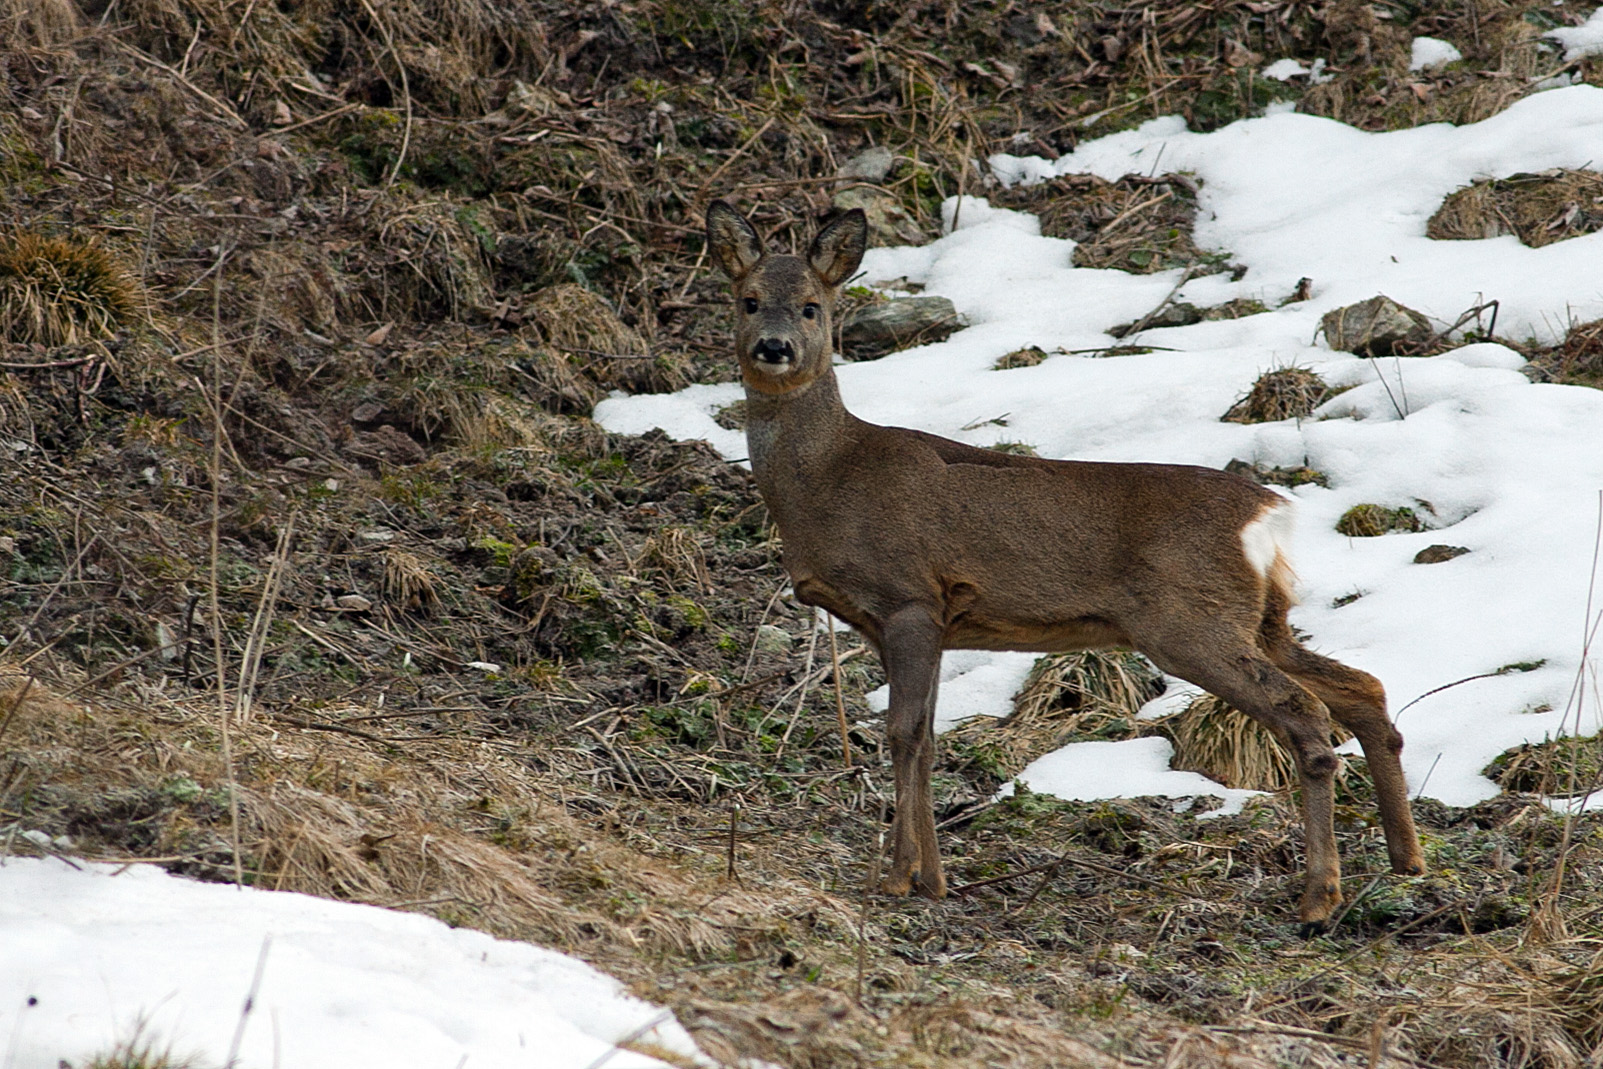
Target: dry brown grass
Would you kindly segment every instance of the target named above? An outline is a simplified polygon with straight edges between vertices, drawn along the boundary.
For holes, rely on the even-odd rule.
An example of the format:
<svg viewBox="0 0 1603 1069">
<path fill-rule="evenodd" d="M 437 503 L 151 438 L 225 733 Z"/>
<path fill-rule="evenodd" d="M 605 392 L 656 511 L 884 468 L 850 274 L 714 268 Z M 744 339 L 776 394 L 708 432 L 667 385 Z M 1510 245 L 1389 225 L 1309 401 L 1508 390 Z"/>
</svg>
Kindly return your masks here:
<svg viewBox="0 0 1603 1069">
<path fill-rule="evenodd" d="M 402 610 L 430 614 L 439 608 L 440 600 L 436 582 L 422 558 L 404 550 L 391 548 L 385 550 L 382 586 L 383 596 Z"/>
<path fill-rule="evenodd" d="M 0 237 L 0 335 L 10 341 L 56 346 L 104 339 L 137 319 L 145 305 L 138 281 L 113 253 L 96 242 L 47 235 L 27 230 L 14 230 Z"/>
<path fill-rule="evenodd" d="M 1039 214 L 1042 235 L 1076 240 L 1073 258 L 1075 266 L 1118 269 L 1143 274 L 1196 265 L 1207 259 L 1191 239 L 1196 205 L 1196 181 L 1184 175 L 1165 175 L 1156 179 L 1131 174 L 1113 182 L 1091 175 L 1075 174 L 1030 186 L 1015 187 L 992 196 L 999 205 Z"/>
<path fill-rule="evenodd" d="M 84 21 L 76 6 L 69 0 L 0 0 L 0 48 L 50 48 L 66 44 L 83 29 Z"/>
<path fill-rule="evenodd" d="M 1603 388 L 1603 319 L 1572 325 L 1561 342 L 1556 345 L 1542 348 L 1526 346 L 1526 354 L 1531 362 L 1526 372 L 1539 381 Z"/>
<path fill-rule="evenodd" d="M 1311 416 L 1316 407 L 1334 393 L 1317 373 L 1305 368 L 1287 367 L 1264 372 L 1254 383 L 1250 391 L 1240 399 L 1221 417 L 1222 422 L 1259 423 L 1290 419 L 1303 419 Z"/>
<path fill-rule="evenodd" d="M 1126 652 L 1084 651 L 1046 656 L 1039 661 L 1013 701 L 1013 712 L 1001 721 L 982 716 L 958 725 L 943 737 L 943 744 L 984 749 L 988 762 L 1011 773 L 1076 738 L 1125 738 L 1135 734 L 1134 715 L 1156 693 L 1158 677 L 1145 658 Z"/>
<path fill-rule="evenodd" d="M 1512 234 L 1528 247 L 1539 247 L 1603 229 L 1603 175 L 1595 171 L 1557 168 L 1544 172 L 1480 181 L 1450 194 L 1427 224 L 1427 237 L 1438 240 L 1476 240 Z"/>
<path fill-rule="evenodd" d="M 605 299 L 585 287 L 571 283 L 548 287 L 532 295 L 527 310 L 545 343 L 570 363 L 576 372 L 594 381 L 603 390 L 619 388 L 635 392 L 662 392 L 677 389 L 689 383 L 683 360 L 653 355 L 646 341 L 633 329 L 626 325 Z"/>
<path fill-rule="evenodd" d="M 1265 727 L 1213 695 L 1204 695 L 1177 713 L 1152 723 L 1151 727 L 1170 738 L 1176 748 L 1171 763 L 1177 769 L 1199 772 L 1230 788 L 1275 792 L 1288 791 L 1299 783 L 1294 759 Z M 1337 746 L 1351 737 L 1342 729 L 1333 726 L 1332 740 Z"/>
</svg>

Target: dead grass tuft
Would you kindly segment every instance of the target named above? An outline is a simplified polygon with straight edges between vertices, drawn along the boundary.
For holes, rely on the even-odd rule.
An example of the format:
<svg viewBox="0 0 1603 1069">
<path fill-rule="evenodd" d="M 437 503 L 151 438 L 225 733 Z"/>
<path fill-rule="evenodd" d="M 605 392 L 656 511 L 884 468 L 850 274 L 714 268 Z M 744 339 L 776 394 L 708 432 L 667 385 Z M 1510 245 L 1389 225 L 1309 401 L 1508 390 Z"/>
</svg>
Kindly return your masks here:
<svg viewBox="0 0 1603 1069">
<path fill-rule="evenodd" d="M 1482 772 L 1497 783 L 1505 790 L 1563 797 L 1585 796 L 1595 792 L 1603 782 L 1603 757 L 1596 739 L 1566 736 L 1538 743 L 1523 744 L 1500 755 Z"/>
<path fill-rule="evenodd" d="M 490 312 L 492 288 L 489 265 L 480 236 L 473 226 L 474 218 L 448 201 L 386 202 L 371 239 L 379 254 L 364 270 L 359 284 L 347 298 L 347 316 L 366 321 L 447 319 L 464 321 Z"/>
<path fill-rule="evenodd" d="M 1504 179 L 1483 180 L 1449 194 L 1427 224 L 1427 237 L 1438 240 L 1477 240 L 1513 234 L 1526 246 L 1539 247 L 1603 229 L 1603 175 L 1595 171 L 1556 168 L 1534 174 L 1517 174 Z"/>
<path fill-rule="evenodd" d="M 1155 179 L 1131 174 L 1112 182 L 1096 176 L 1076 174 L 998 192 L 992 197 L 998 205 L 1039 214 L 1042 235 L 1075 240 L 1073 259 L 1075 266 L 1118 269 L 1142 274 L 1195 265 L 1212 259 L 1197 248 L 1192 239 L 1197 187 L 1195 180 L 1184 175 L 1166 175 Z"/>
<path fill-rule="evenodd" d="M 1539 381 L 1603 388 L 1603 319 L 1571 325 L 1560 344 L 1543 349 L 1526 348 L 1530 363 L 1526 369 L 1528 375 Z"/>
<path fill-rule="evenodd" d="M 84 241 L 21 230 L 0 237 L 0 333 L 9 341 L 57 346 L 103 339 L 134 320 L 143 308 L 142 291 L 136 279 L 110 251 L 94 241 Z"/>
<path fill-rule="evenodd" d="M 1161 691 L 1159 675 L 1141 655 L 1120 651 L 1082 651 L 1042 657 L 1013 701 L 1013 713 L 1001 720 L 980 716 L 958 725 L 942 737 L 943 745 L 960 751 L 972 747 L 984 750 L 986 763 L 1003 778 L 1023 768 L 1033 759 L 1058 748 L 1074 738 L 1129 738 L 1135 731 L 1134 716 L 1145 703 Z"/>
<path fill-rule="evenodd" d="M 635 392 L 667 392 L 688 384 L 688 368 L 680 358 L 663 356 L 654 358 L 646 341 L 623 321 L 603 297 L 578 284 L 561 284 L 538 291 L 531 299 L 527 310 L 547 345 L 557 350 L 579 373 L 595 381 L 602 390 L 619 388 Z"/>
<path fill-rule="evenodd" d="M 427 566 L 420 557 L 403 549 L 385 549 L 382 582 L 382 593 L 390 602 L 405 611 L 430 614 L 438 608 L 440 603 L 435 581 Z"/>
<path fill-rule="evenodd" d="M 75 5 L 69 0 L 0 0 L 0 46 L 7 49 L 32 47 L 51 48 L 66 44 L 82 30 L 83 20 Z"/>
<path fill-rule="evenodd" d="M 1308 418 L 1317 406 L 1333 394 L 1330 388 L 1319 375 L 1311 370 L 1294 366 L 1270 370 L 1261 375 L 1248 393 L 1239 400 L 1221 417 L 1222 421 L 1242 423 L 1258 423 Z"/>
<path fill-rule="evenodd" d="M 693 528 L 671 524 L 659 530 L 647 539 L 641 560 L 646 567 L 659 571 L 672 586 L 702 591 L 710 590 L 712 585 L 702 545 L 702 538 Z"/>
<path fill-rule="evenodd" d="M 1214 695 L 1203 695 L 1181 711 L 1154 723 L 1153 727 L 1171 739 L 1175 747 L 1172 768 L 1199 772 L 1230 788 L 1277 792 L 1291 789 L 1299 783 L 1294 759 L 1266 728 Z M 1338 745 L 1351 736 L 1333 725 L 1332 742 Z"/>
</svg>

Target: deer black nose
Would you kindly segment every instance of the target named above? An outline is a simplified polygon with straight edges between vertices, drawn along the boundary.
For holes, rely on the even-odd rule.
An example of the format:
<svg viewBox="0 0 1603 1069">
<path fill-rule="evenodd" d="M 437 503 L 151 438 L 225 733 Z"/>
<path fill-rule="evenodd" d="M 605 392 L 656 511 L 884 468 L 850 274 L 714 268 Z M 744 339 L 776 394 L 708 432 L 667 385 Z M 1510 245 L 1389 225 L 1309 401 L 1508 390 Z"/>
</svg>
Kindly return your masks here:
<svg viewBox="0 0 1603 1069">
<path fill-rule="evenodd" d="M 794 358 L 794 347 L 790 342 L 775 338 L 764 338 L 757 341 L 753 350 L 753 359 L 759 362 L 776 364 L 791 362 Z"/>
</svg>

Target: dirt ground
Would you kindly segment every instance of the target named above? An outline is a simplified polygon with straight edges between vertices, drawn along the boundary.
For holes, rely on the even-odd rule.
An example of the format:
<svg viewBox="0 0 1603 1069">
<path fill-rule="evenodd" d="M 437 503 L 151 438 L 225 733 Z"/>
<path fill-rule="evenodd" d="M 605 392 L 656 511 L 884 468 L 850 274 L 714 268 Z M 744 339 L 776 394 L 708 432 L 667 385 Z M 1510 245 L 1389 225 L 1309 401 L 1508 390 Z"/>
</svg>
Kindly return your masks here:
<svg viewBox="0 0 1603 1069">
<path fill-rule="evenodd" d="M 1301 834 L 1290 792 L 1218 820 L 1151 799 L 1088 804 L 996 791 L 1032 759 L 1074 738 L 1127 738 L 1153 682 L 1140 660 L 1115 653 L 1044 661 L 1006 723 L 968 725 L 942 738 L 936 787 L 954 897 L 937 904 L 864 893 L 890 818 L 886 753 L 863 696 L 883 681 L 874 655 L 845 633 L 836 651 L 787 591 L 774 530 L 748 476 L 702 443 L 608 434 L 587 418 L 600 397 L 732 379 L 723 284 L 701 244 L 702 209 L 715 196 L 740 204 L 777 247 L 797 247 L 847 193 L 902 242 L 935 237 L 941 199 L 961 191 L 1009 197 L 1077 241 L 1086 264 L 1136 271 L 1233 269 L 1190 241 L 1196 179 L 1175 174 L 992 191 L 968 161 L 998 150 L 1049 155 L 1164 113 L 1209 130 L 1281 101 L 1372 130 L 1486 117 L 1554 76 L 1603 84 L 1597 59 L 1565 63 L 1539 36 L 1585 15 L 1547 2 L 942 3 L 751 4 L 737 0 L 409 0 L 225 5 L 212 0 L 0 0 L 0 852 L 147 861 L 187 874 L 403 908 L 579 954 L 675 1012 L 714 1058 L 788 1066 L 1603 1066 L 1603 825 L 1558 817 L 1536 797 L 1597 787 L 1596 742 L 1511 751 L 1492 769 L 1505 793 L 1471 810 L 1416 804 L 1430 875 L 1390 877 L 1362 760 L 1350 760 L 1337 800 L 1349 908 L 1323 936 L 1296 933 Z M 1558 241 L 1603 226 L 1586 175 L 1572 172 L 1471 186 L 1438 213 L 1442 240 L 1508 231 Z M 1221 713 L 1161 727 L 1217 778 L 1279 786 L 1285 776 L 1261 737 Z M 1549 348 L 1524 344 L 1543 379 L 1599 385 L 1598 323 Z M 1329 61 L 1330 82 L 1268 81 L 1253 73 L 1280 56 Z M 1464 60 L 1409 73 L 1408 41 L 1422 33 L 1451 40 Z M 883 176 L 848 164 L 888 149 Z M 850 764 L 837 729 L 837 690 L 849 724 Z"/>
</svg>

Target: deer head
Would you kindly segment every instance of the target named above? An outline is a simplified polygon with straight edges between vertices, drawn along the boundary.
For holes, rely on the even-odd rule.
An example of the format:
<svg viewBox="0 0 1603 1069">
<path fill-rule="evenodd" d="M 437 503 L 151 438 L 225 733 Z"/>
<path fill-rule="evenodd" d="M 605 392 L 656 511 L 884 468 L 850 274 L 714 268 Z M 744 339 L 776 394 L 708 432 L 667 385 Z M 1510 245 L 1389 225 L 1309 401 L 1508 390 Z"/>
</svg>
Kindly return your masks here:
<svg viewBox="0 0 1603 1069">
<path fill-rule="evenodd" d="M 804 388 L 829 369 L 833 351 L 833 314 L 838 287 L 857 270 L 867 244 L 867 219 L 860 208 L 836 217 L 817 234 L 805 257 L 769 254 L 750 222 L 721 199 L 709 205 L 706 215 L 708 246 L 715 261 L 731 279 L 736 309 L 736 350 L 745 386 L 763 394 L 782 395 Z"/>
</svg>

